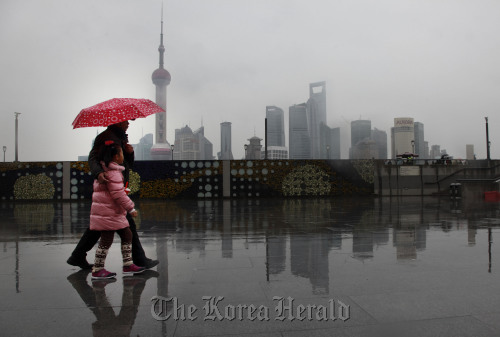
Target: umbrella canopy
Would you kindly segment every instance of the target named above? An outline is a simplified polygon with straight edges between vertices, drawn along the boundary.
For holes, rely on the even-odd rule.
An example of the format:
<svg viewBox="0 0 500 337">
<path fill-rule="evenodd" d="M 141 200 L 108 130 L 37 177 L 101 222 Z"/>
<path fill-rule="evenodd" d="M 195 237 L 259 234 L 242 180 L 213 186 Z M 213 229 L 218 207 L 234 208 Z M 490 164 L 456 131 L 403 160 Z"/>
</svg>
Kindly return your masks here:
<svg viewBox="0 0 500 337">
<path fill-rule="evenodd" d="M 146 99 L 120 98 L 114 98 L 81 110 L 73 122 L 73 129 L 85 127 L 107 127 L 107 126 L 129 120 L 145 117 L 152 114 L 165 111 L 159 106 L 150 100 Z"/>
</svg>

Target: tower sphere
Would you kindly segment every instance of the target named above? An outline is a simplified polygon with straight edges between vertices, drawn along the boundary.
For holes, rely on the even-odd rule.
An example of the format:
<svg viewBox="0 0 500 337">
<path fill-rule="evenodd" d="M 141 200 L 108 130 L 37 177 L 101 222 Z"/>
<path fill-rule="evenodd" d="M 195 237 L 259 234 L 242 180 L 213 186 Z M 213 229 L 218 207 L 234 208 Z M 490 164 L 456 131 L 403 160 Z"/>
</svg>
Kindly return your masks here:
<svg viewBox="0 0 500 337">
<path fill-rule="evenodd" d="M 171 80 L 171 76 L 169 72 L 166 69 L 162 68 L 158 68 L 153 72 L 152 76 L 152 80 L 155 85 L 160 85 L 158 86 L 165 85 L 169 85 Z"/>
</svg>

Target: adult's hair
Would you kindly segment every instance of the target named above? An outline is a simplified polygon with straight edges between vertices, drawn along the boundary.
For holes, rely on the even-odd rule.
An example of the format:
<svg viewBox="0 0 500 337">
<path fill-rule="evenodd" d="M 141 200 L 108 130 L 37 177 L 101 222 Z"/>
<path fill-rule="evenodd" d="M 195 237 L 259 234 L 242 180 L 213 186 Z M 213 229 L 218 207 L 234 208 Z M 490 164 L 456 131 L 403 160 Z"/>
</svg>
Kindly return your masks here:
<svg viewBox="0 0 500 337">
<path fill-rule="evenodd" d="M 112 140 L 108 140 L 104 142 L 104 143 L 101 147 L 97 159 L 104 162 L 107 167 L 112 160 L 113 162 L 113 157 L 118 154 L 121 148 L 121 146 L 117 143 Z"/>
</svg>

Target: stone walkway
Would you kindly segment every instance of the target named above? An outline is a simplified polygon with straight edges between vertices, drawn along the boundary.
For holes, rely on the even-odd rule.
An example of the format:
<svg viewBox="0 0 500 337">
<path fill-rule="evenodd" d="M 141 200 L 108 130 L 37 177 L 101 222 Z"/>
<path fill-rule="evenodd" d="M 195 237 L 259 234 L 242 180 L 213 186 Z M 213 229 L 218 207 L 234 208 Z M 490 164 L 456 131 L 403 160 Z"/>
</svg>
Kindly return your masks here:
<svg viewBox="0 0 500 337">
<path fill-rule="evenodd" d="M 422 198 L 386 199 L 361 199 L 319 199 L 180 201 L 138 201 L 140 214 L 138 222 L 141 239 L 148 256 L 161 260 L 159 265 L 141 275 L 122 277 L 118 236 L 109 253 L 106 268 L 118 274 L 116 280 L 105 282 L 92 282 L 88 273 L 64 263 L 87 225 L 90 206 L 89 202 L 4 202 L 0 203 L 0 336 L 255 336 L 259 337 L 328 336 L 500 336 L 500 251 L 495 242 L 500 240 L 500 209 L 497 203 L 457 204 L 445 199 Z M 88 256 L 89 263 L 93 261 L 93 249 Z"/>
</svg>

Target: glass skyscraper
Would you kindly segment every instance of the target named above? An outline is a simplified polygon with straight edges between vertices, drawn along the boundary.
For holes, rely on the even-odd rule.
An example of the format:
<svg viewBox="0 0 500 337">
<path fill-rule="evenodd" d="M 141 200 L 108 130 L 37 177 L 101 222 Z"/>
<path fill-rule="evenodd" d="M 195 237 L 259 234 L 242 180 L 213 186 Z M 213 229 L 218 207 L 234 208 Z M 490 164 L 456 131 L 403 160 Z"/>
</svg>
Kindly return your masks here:
<svg viewBox="0 0 500 337">
<path fill-rule="evenodd" d="M 284 118 L 284 113 L 282 109 L 278 107 L 274 106 L 266 106 L 267 132 L 267 146 L 275 146 L 284 147 L 285 145 Z"/>
<path fill-rule="evenodd" d="M 307 108 L 305 103 L 294 105 L 289 107 L 289 159 L 311 159 L 311 151 L 310 138 L 308 129 Z"/>
</svg>

